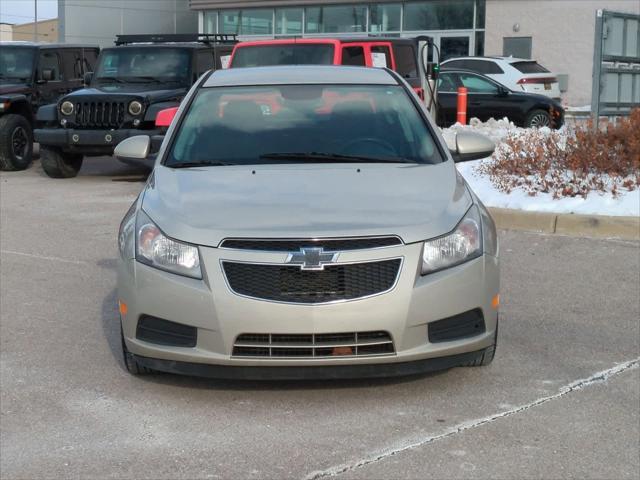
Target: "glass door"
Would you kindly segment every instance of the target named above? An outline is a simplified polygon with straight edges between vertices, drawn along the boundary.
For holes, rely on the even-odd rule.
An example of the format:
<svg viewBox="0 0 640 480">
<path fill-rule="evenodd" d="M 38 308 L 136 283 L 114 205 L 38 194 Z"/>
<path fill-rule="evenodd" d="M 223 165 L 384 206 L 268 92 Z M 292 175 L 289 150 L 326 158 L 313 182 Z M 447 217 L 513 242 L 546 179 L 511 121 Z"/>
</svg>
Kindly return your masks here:
<svg viewBox="0 0 640 480">
<path fill-rule="evenodd" d="M 455 34 L 457 35 L 447 36 L 443 35 L 439 37 L 439 45 L 441 57 L 440 62 L 453 58 L 468 56 L 472 53 L 471 46 L 471 34 L 461 34 L 463 35 Z"/>
</svg>

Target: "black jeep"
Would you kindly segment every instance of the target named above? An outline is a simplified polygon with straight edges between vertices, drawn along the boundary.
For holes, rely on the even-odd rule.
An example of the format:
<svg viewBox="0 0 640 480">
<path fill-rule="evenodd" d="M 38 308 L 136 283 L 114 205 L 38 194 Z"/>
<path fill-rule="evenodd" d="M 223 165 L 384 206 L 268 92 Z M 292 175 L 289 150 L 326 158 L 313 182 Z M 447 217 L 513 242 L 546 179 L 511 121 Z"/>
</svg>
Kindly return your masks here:
<svg viewBox="0 0 640 480">
<path fill-rule="evenodd" d="M 82 87 L 84 73 L 93 70 L 99 51 L 98 47 L 79 45 L 44 44 L 25 42 L 1 42 L 0 47 L 0 170 L 24 170 L 32 163 L 33 143 L 33 131 L 37 107 L 56 101 L 58 97 Z"/>
<path fill-rule="evenodd" d="M 86 87 L 59 99 L 57 104 L 40 107 L 37 118 L 46 123 L 45 127 L 35 131 L 35 137 L 41 146 L 41 164 L 47 175 L 53 178 L 67 178 L 77 176 L 85 156 L 112 155 L 116 144 L 129 137 L 143 134 L 153 137 L 162 134 L 166 129 L 155 125 L 156 115 L 162 110 L 178 106 L 192 84 L 207 70 L 221 68 L 226 63 L 237 40 L 235 35 L 209 34 L 176 34 L 172 35 L 121 35 L 117 37 L 116 46 L 102 50 L 95 73 L 86 74 Z"/>
</svg>

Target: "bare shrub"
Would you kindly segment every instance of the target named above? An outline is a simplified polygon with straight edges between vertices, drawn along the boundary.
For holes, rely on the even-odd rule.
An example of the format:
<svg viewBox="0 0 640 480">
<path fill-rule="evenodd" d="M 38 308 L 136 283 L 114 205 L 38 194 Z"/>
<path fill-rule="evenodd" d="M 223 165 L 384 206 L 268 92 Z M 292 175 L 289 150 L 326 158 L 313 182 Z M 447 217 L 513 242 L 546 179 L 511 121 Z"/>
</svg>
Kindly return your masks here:
<svg viewBox="0 0 640 480">
<path fill-rule="evenodd" d="M 534 129 L 518 134 L 510 134 L 497 148 L 491 161 L 483 163 L 478 167 L 479 173 L 487 174 L 498 189 L 507 193 L 516 188 L 521 188 L 532 196 L 542 192 L 552 194 L 554 198 L 579 196 L 586 197 L 590 191 L 609 192 L 615 197 L 621 190 L 633 190 L 640 187 L 640 109 L 635 109 L 630 116 L 603 130 L 594 131 L 589 124 L 571 131 L 558 132 L 545 129 Z"/>
</svg>

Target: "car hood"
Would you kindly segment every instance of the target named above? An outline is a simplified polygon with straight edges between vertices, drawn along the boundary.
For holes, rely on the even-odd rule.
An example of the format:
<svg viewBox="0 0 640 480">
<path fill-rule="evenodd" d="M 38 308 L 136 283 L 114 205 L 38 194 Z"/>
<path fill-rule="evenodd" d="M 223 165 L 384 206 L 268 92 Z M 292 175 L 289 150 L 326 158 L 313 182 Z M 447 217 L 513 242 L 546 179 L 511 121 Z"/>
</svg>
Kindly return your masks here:
<svg viewBox="0 0 640 480">
<path fill-rule="evenodd" d="M 186 88 L 149 90 L 140 87 L 140 85 L 121 85 L 116 84 L 98 88 L 86 88 L 74 91 L 64 98 L 76 102 L 89 101 L 107 98 L 108 96 L 134 98 L 148 102 L 156 102 L 165 101 L 182 98 L 186 93 Z"/>
<path fill-rule="evenodd" d="M 340 164 L 232 166 L 179 169 L 173 169 L 158 165 L 151 176 L 144 191 L 142 208 L 167 236 L 199 245 L 216 246 L 225 238 L 311 238 L 378 235 L 399 235 L 406 244 L 442 235 L 453 229 L 473 202 L 464 182 L 451 160 L 437 165 Z"/>
<path fill-rule="evenodd" d="M 0 95 L 4 94 L 8 94 L 27 93 L 30 88 L 27 84 L 0 84 Z"/>
</svg>

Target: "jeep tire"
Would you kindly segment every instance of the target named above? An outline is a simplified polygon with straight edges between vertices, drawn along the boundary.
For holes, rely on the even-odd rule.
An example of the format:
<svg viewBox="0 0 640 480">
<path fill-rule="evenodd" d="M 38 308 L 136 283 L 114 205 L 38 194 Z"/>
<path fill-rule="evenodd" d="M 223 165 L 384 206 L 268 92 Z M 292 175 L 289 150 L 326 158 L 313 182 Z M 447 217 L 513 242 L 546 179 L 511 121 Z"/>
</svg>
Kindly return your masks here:
<svg viewBox="0 0 640 480">
<path fill-rule="evenodd" d="M 7 171 L 23 170 L 27 168 L 31 165 L 33 158 L 33 134 L 31 125 L 26 118 L 20 115 L 12 114 L 7 114 L 0 117 L 0 170 Z"/>
<path fill-rule="evenodd" d="M 83 163 L 83 156 L 80 154 L 66 153 L 59 149 L 54 147 L 41 146 L 40 152 L 41 164 L 44 171 L 50 178 L 71 178 L 76 177 Z"/>
</svg>

